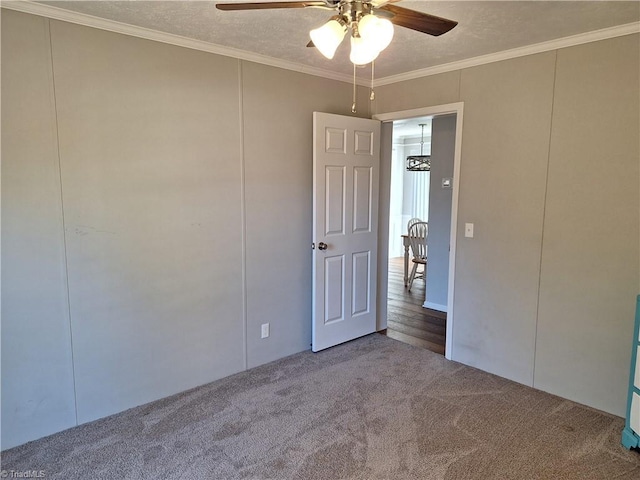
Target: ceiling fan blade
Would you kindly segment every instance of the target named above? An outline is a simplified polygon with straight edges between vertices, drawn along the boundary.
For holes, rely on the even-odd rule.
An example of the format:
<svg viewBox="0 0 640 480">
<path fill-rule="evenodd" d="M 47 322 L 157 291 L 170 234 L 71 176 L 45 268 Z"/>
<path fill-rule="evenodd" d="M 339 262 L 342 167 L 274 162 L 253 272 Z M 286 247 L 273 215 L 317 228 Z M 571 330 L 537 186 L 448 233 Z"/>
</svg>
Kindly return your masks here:
<svg viewBox="0 0 640 480">
<path fill-rule="evenodd" d="M 453 29 L 458 23 L 458 22 L 420 12 L 397 6 L 388 4 L 382 6 L 377 9 L 391 13 L 394 16 L 389 19 L 393 24 L 435 36 L 441 35 Z"/>
<path fill-rule="evenodd" d="M 311 1 L 296 1 L 274 2 L 248 3 L 217 3 L 216 8 L 224 11 L 247 10 L 272 9 L 300 8 L 313 7 L 326 7 L 328 6 L 326 2 L 322 0 L 313 0 Z"/>
</svg>

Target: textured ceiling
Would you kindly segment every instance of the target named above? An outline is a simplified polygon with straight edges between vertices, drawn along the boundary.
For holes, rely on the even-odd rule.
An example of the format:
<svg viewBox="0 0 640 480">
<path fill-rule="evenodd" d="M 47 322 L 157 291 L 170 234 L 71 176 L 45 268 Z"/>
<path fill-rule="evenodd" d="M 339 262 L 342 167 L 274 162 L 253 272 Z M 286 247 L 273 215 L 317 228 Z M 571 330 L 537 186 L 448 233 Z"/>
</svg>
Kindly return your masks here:
<svg viewBox="0 0 640 480">
<path fill-rule="evenodd" d="M 376 62 L 376 77 L 381 78 L 405 73 L 605 28 L 632 23 L 640 21 L 640 2 L 595 1 L 402 1 L 397 5 L 458 21 L 459 25 L 451 31 L 439 37 L 434 37 L 396 26 L 394 40 Z M 352 74 L 352 66 L 348 59 L 348 42 L 344 41 L 333 60 L 327 60 L 314 49 L 305 47 L 310 29 L 320 26 L 332 15 L 331 11 L 313 8 L 297 9 L 224 12 L 216 9 L 214 1 L 116 1 L 103 0 L 99 1 L 53 1 L 40 3 L 89 15 L 255 53 L 309 67 L 345 75 Z"/>
</svg>

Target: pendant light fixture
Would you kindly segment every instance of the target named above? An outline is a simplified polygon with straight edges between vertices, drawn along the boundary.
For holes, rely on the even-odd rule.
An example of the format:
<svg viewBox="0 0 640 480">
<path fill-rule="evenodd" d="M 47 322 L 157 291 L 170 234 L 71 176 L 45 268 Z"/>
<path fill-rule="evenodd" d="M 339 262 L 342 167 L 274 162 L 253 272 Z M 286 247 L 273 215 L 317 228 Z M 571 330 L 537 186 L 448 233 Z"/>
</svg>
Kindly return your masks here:
<svg viewBox="0 0 640 480">
<path fill-rule="evenodd" d="M 406 160 L 406 171 L 430 171 L 431 164 L 430 163 L 430 155 L 423 155 L 424 137 L 424 128 L 426 124 L 419 124 L 422 130 L 421 133 L 420 151 L 420 155 L 416 155 L 408 156 Z"/>
</svg>

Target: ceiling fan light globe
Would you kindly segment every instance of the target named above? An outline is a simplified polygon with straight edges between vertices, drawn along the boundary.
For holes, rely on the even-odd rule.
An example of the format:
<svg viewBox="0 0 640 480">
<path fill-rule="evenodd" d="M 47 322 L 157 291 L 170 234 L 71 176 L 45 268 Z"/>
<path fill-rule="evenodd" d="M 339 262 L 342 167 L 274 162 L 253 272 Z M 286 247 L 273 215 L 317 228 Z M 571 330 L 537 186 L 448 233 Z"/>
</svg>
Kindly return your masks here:
<svg viewBox="0 0 640 480">
<path fill-rule="evenodd" d="M 329 59 L 333 59 L 338 46 L 342 41 L 346 32 L 346 27 L 335 20 L 330 20 L 322 26 L 316 29 L 310 31 L 310 37 L 313 43 L 323 56 Z"/>
<path fill-rule="evenodd" d="M 372 14 L 366 14 L 361 17 L 358 22 L 358 31 L 361 37 L 366 38 L 375 38 L 377 31 L 379 18 Z"/>
<path fill-rule="evenodd" d="M 388 47 L 392 40 L 394 35 L 394 28 L 392 22 L 385 18 L 379 18 L 378 25 L 377 27 L 379 32 L 377 36 L 379 49 L 381 51 Z"/>
<path fill-rule="evenodd" d="M 350 59 L 353 64 L 358 65 L 365 65 L 375 60 L 381 51 L 377 47 L 377 42 L 371 41 L 372 40 L 361 37 L 351 37 L 351 46 Z"/>
<path fill-rule="evenodd" d="M 371 42 L 376 43 L 379 51 L 384 50 L 390 43 L 393 37 L 394 32 L 393 25 L 388 19 L 376 17 L 375 15 L 369 14 L 362 16 L 358 23 L 358 31 L 361 37 Z"/>
</svg>

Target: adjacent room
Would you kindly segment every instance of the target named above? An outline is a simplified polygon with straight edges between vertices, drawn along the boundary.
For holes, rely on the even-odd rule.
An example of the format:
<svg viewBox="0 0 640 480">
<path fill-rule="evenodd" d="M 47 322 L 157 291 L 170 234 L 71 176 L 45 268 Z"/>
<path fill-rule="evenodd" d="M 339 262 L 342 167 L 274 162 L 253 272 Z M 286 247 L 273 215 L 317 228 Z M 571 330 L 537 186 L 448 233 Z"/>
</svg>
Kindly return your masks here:
<svg viewBox="0 0 640 480">
<path fill-rule="evenodd" d="M 455 141 L 455 116 L 446 116 L 409 118 L 393 122 L 390 193 L 389 198 L 389 281 L 388 286 L 387 335 L 397 340 L 444 354 L 446 339 L 446 317 L 448 297 L 449 249 L 451 226 L 452 188 Z"/>
<path fill-rule="evenodd" d="M 136 2 L 102 1 L 8 1 L 1 4 L 1 476 L 38 478 L 371 479 L 640 478 L 640 315 L 636 311 L 640 282 L 640 3 L 633 1 L 409 1 L 324 0 L 273 4 L 266 0 Z"/>
</svg>

